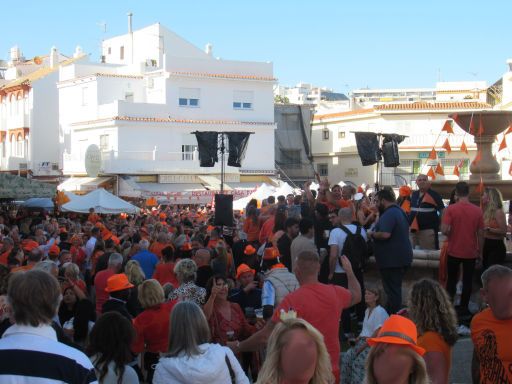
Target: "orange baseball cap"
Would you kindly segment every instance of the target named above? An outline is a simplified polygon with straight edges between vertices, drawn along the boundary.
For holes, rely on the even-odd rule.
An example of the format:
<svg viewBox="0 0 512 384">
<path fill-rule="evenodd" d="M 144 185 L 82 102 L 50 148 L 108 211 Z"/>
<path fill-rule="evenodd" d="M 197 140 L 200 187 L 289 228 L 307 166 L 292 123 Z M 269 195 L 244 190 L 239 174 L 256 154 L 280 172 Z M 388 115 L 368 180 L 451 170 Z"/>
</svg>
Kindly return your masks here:
<svg viewBox="0 0 512 384">
<path fill-rule="evenodd" d="M 379 332 L 377 337 L 367 339 L 368 345 L 372 346 L 381 343 L 403 345 L 409 347 L 415 351 L 420 355 L 423 356 L 425 352 L 425 349 L 417 345 L 417 329 L 415 324 L 408 318 L 398 315 L 391 315 L 383 324 Z"/>
<path fill-rule="evenodd" d="M 241 275 L 245 273 L 250 272 L 253 274 L 251 275 L 255 275 L 255 270 L 251 268 L 246 264 L 243 264 L 243 263 L 239 265 L 236 272 L 236 278 L 238 279 Z"/>
<path fill-rule="evenodd" d="M 180 249 L 183 251 L 188 251 L 192 250 L 192 247 L 190 242 L 185 242 L 181 247 Z"/>
<path fill-rule="evenodd" d="M 130 283 L 126 274 L 115 274 L 107 279 L 107 286 L 105 289 L 106 292 L 112 292 L 119 291 L 127 289 L 134 287 L 134 285 Z"/>
<path fill-rule="evenodd" d="M 277 258 L 280 256 L 279 251 L 277 248 L 273 247 L 270 247 L 265 249 L 264 254 L 262 259 L 265 260 L 272 260 Z"/>
<path fill-rule="evenodd" d="M 60 249 L 57 245 L 53 244 L 55 245 L 52 245 L 49 249 L 48 253 L 54 255 L 58 255 L 60 253 Z"/>
<path fill-rule="evenodd" d="M 247 245 L 244 250 L 244 254 L 247 255 L 251 255 L 256 253 L 256 249 L 251 245 Z"/>
</svg>

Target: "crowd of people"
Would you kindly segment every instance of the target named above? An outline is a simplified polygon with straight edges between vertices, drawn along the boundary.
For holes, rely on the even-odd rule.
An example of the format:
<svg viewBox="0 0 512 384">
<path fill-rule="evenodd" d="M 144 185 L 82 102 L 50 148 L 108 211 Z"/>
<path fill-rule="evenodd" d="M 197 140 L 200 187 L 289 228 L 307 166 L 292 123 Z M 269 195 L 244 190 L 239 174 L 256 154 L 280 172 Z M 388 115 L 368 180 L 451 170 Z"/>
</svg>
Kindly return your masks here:
<svg viewBox="0 0 512 384">
<path fill-rule="evenodd" d="M 232 226 L 215 226 L 215 210 L 208 206 L 163 206 L 143 210 L 137 215 L 99 215 L 92 207 L 88 215 L 58 212 L 0 211 L 0 381 L 5 383 L 42 382 L 90 383 L 259 383 L 263 384 L 312 383 L 448 383 L 452 364 L 452 350 L 463 322 L 469 325 L 474 347 L 472 370 L 474 383 L 512 383 L 512 270 L 504 266 L 506 251 L 504 241 L 509 229 L 500 192 L 492 187 L 483 191 L 480 207 L 469 202 L 469 185 L 459 181 L 447 206 L 432 188 L 426 175 L 418 175 L 415 191 L 406 186 L 400 188 L 397 199 L 391 187 L 373 191 L 366 187 L 330 185 L 328 180 L 322 180 L 316 192 L 308 181 L 300 193 L 250 201 L 243 212 L 235 212 Z M 440 250 L 439 280 L 422 279 L 407 286 L 408 296 L 403 298 L 404 280 L 413 262 L 414 250 Z M 480 274 L 482 307 L 475 310 L 473 283 Z"/>
</svg>

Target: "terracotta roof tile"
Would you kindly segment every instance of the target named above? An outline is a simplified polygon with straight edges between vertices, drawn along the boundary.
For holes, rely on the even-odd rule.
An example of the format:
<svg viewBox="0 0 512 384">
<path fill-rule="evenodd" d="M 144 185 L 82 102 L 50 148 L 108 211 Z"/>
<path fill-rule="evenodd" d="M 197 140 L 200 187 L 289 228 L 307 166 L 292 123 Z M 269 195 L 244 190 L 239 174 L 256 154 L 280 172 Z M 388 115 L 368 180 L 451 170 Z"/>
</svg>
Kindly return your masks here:
<svg viewBox="0 0 512 384">
<path fill-rule="evenodd" d="M 340 117 L 350 116 L 353 115 L 366 114 L 374 112 L 374 108 L 371 108 L 367 109 L 362 109 L 347 111 L 335 113 L 319 115 L 314 115 L 313 121 L 314 120 L 322 120 L 335 118 Z"/>
<path fill-rule="evenodd" d="M 486 109 L 493 108 L 489 104 L 481 102 L 469 101 L 471 102 L 428 102 L 406 103 L 397 103 L 377 105 L 373 108 L 377 111 L 390 111 L 417 110 L 447 110 L 470 109 Z"/>
</svg>

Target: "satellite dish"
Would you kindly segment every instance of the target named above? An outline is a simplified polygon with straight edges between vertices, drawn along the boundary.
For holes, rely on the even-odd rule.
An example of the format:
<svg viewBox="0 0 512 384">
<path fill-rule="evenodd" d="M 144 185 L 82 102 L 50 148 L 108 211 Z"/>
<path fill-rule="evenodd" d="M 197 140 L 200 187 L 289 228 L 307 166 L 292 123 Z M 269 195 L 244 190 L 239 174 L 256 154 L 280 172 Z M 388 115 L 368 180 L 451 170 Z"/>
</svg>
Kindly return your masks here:
<svg viewBox="0 0 512 384">
<path fill-rule="evenodd" d="M 86 172 L 89 177 L 97 177 L 101 167 L 101 152 L 98 146 L 94 144 L 92 144 L 87 147 L 85 154 L 85 166 Z"/>
<path fill-rule="evenodd" d="M 41 65 L 42 63 L 43 62 L 41 57 L 37 56 L 36 55 L 33 59 L 33 62 L 37 65 Z"/>
</svg>

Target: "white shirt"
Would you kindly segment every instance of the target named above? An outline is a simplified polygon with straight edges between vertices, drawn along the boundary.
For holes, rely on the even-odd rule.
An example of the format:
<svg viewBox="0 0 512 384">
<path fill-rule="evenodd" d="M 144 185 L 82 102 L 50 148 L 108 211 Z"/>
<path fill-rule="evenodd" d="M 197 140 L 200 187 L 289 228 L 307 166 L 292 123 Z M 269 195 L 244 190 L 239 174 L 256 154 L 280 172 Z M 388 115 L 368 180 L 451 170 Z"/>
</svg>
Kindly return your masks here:
<svg viewBox="0 0 512 384">
<path fill-rule="evenodd" d="M 338 248 L 338 256 L 341 256 L 341 254 L 347 235 L 342 229 L 338 228 L 334 228 L 330 233 L 328 244 L 329 246 L 336 245 Z M 345 273 L 345 271 L 340 264 L 339 257 L 336 261 L 335 273 Z M 353 224 L 345 225 L 345 226 L 351 233 L 356 234 L 357 226 Z M 367 242 L 367 237 L 365 229 L 361 227 L 361 235 Z"/>
<path fill-rule="evenodd" d="M 389 316 L 385 309 L 379 305 L 372 310 L 371 315 L 369 307 L 366 309 L 363 324 L 362 330 L 359 337 L 371 337 L 376 330 L 381 327 L 383 323 Z"/>
</svg>

